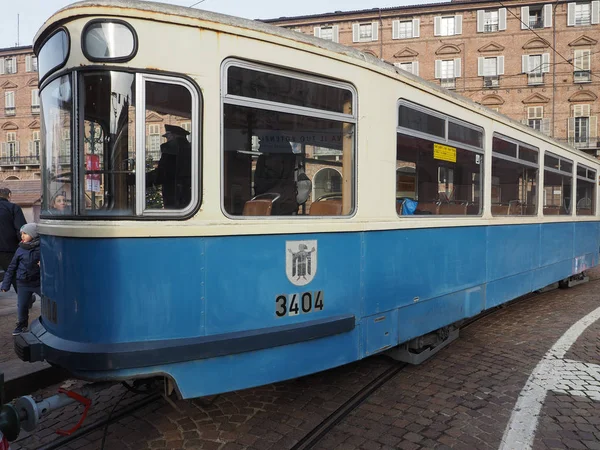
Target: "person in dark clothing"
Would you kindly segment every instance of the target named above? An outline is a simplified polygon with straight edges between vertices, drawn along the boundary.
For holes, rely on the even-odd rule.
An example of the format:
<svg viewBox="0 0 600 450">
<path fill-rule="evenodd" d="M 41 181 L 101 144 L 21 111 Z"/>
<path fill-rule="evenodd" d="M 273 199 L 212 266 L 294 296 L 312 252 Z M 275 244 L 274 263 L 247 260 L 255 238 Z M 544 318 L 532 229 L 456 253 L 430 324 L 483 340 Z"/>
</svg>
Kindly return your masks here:
<svg viewBox="0 0 600 450">
<path fill-rule="evenodd" d="M 19 241 L 21 240 L 20 231 L 21 227 L 26 224 L 26 220 L 22 211 L 21 207 L 11 202 L 11 191 L 7 188 L 0 188 L 0 267 L 6 272 L 18 247 Z M 17 292 L 17 285 L 13 283 L 13 287 Z"/>
<path fill-rule="evenodd" d="M 165 125 L 165 133 L 162 137 L 166 137 L 167 141 L 161 145 L 161 155 L 157 168 L 151 171 L 146 174 L 146 187 L 161 185 L 162 187 L 163 206 L 167 209 L 182 209 L 189 205 L 191 201 L 191 146 L 186 137 L 190 133 L 181 127 L 172 125 Z"/>
<path fill-rule="evenodd" d="M 273 202 L 272 215 L 288 215 L 295 214 L 298 209 L 296 186 L 294 175 L 296 157 L 290 150 L 288 153 L 266 153 L 259 156 L 256 167 L 254 178 L 254 187 L 255 195 L 259 195 L 268 193 L 273 194 L 279 194 L 279 198 Z"/>
<path fill-rule="evenodd" d="M 10 287 L 11 283 L 15 278 L 18 286 L 18 321 L 12 335 L 17 335 L 27 330 L 29 319 L 29 310 L 36 299 L 33 296 L 34 293 L 41 295 L 40 289 L 41 285 L 40 280 L 40 242 L 37 230 L 37 224 L 31 223 L 22 226 L 21 231 L 21 241 L 17 250 L 5 274 L 0 290 L 6 292 Z"/>
</svg>

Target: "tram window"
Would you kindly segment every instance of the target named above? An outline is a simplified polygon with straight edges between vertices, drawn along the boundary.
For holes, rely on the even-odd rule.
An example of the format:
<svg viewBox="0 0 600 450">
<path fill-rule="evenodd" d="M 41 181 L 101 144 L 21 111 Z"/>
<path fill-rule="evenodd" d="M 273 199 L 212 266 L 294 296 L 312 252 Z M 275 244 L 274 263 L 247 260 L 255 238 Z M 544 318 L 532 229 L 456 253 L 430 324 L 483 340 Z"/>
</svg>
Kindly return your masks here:
<svg viewBox="0 0 600 450">
<path fill-rule="evenodd" d="M 348 215 L 352 213 L 352 196 L 353 174 L 352 163 L 354 139 L 354 125 L 350 123 L 283 112 L 226 104 L 224 110 L 224 210 L 231 215 Z M 301 171 L 312 181 L 312 193 L 302 206 L 298 202 L 296 181 Z M 315 207 L 316 202 L 327 202 Z"/>
<path fill-rule="evenodd" d="M 80 74 L 80 89 L 83 105 L 83 123 L 80 168 L 85 180 L 80 199 L 80 210 L 82 214 L 95 215 L 133 215 L 135 210 L 135 183 L 131 181 L 135 170 L 135 102 L 134 95 L 135 91 L 134 74 L 118 72 L 102 72 Z"/>
<path fill-rule="evenodd" d="M 544 173 L 544 215 L 571 215 L 572 199 L 573 181 L 571 172 L 572 168 L 572 162 L 551 154 L 547 153 L 544 156 L 544 164 L 545 168 Z"/>
<path fill-rule="evenodd" d="M 43 169 L 45 176 L 42 210 L 42 214 L 70 214 L 73 195 L 72 185 L 73 181 L 73 168 L 71 150 L 71 142 L 72 106 L 71 77 L 67 75 L 54 80 L 43 89 L 41 96 L 42 103 L 41 120 L 41 126 L 46 142 L 46 149 Z M 56 206 L 60 203 L 61 207 Z"/>
<path fill-rule="evenodd" d="M 445 128 L 446 122 L 443 118 L 432 115 L 420 110 L 408 107 L 407 105 L 401 104 L 399 106 L 399 117 L 398 126 L 440 137 L 445 138 Z"/>
<path fill-rule="evenodd" d="M 268 101 L 347 114 L 352 114 L 352 94 L 350 90 L 277 74 L 250 69 L 245 67 L 232 66 L 227 69 L 227 94 Z"/>
<path fill-rule="evenodd" d="M 192 199 L 192 154 L 190 142 L 191 135 L 187 128 L 192 116 L 192 98 L 188 89 L 181 85 L 164 83 L 152 81 L 146 81 L 145 89 L 146 145 L 145 161 L 146 181 L 146 191 L 145 206 L 146 210 L 178 210 L 188 208 Z"/>
<path fill-rule="evenodd" d="M 458 142 L 480 148 L 483 148 L 483 132 L 477 129 L 472 128 L 450 121 L 448 123 L 448 139 L 453 141 Z"/>
<path fill-rule="evenodd" d="M 134 54 L 136 50 L 136 39 L 132 28 L 124 22 L 118 21 L 110 21 L 103 19 L 90 21 L 85 27 L 83 32 L 82 47 L 83 51 L 87 58 L 93 61 L 122 61 L 130 59 Z"/>
<path fill-rule="evenodd" d="M 577 166 L 576 195 L 576 215 L 596 215 L 596 190 L 595 185 L 596 171 L 579 164 Z"/>
<path fill-rule="evenodd" d="M 53 34 L 43 45 L 39 51 L 38 60 L 38 74 L 41 81 L 49 72 L 64 65 L 68 56 L 69 50 L 69 37 L 67 33 L 63 28 Z"/>
<path fill-rule="evenodd" d="M 398 133 L 397 138 L 396 187 L 396 209 L 398 214 L 431 215 L 479 215 L 481 211 L 483 163 L 483 155 L 463 148 L 457 148 L 439 144 L 434 141 L 404 134 Z M 404 207 L 406 203 L 413 203 L 413 210 Z"/>
<path fill-rule="evenodd" d="M 493 139 L 492 155 L 492 199 L 491 212 L 493 216 L 518 215 L 537 215 L 537 206 L 538 150 L 527 146 L 520 142 L 514 141 L 495 135 Z"/>
</svg>

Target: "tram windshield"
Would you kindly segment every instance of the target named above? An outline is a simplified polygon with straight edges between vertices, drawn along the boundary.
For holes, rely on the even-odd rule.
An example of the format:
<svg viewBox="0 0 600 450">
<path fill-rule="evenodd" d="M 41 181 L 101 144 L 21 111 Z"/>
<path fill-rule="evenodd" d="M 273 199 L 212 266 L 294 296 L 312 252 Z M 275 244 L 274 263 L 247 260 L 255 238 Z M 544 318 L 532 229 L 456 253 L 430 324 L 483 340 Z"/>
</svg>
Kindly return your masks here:
<svg viewBox="0 0 600 450">
<path fill-rule="evenodd" d="M 190 209 L 193 202 L 192 185 L 197 186 L 197 177 L 193 177 L 193 161 L 197 163 L 190 144 L 193 103 L 191 90 L 185 83 L 175 79 L 114 71 L 87 71 L 63 76 L 49 83 L 42 91 L 42 119 L 46 148 L 44 174 L 43 217 L 69 216 L 126 217 L 162 214 L 181 215 Z M 73 105 L 77 105 L 78 115 L 74 114 Z M 136 86 L 143 86 L 136 94 Z"/>
</svg>

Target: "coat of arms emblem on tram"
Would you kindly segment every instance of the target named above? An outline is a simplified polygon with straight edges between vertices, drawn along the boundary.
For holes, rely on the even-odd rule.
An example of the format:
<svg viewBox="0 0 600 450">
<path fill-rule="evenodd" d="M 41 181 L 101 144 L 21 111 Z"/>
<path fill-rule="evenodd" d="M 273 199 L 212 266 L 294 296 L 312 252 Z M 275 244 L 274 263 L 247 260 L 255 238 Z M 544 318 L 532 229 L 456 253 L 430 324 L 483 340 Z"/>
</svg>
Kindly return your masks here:
<svg viewBox="0 0 600 450">
<path fill-rule="evenodd" d="M 317 240 L 311 240 L 309 241 L 286 241 L 286 275 L 290 282 L 298 286 L 304 286 L 312 281 L 317 271 Z"/>
</svg>

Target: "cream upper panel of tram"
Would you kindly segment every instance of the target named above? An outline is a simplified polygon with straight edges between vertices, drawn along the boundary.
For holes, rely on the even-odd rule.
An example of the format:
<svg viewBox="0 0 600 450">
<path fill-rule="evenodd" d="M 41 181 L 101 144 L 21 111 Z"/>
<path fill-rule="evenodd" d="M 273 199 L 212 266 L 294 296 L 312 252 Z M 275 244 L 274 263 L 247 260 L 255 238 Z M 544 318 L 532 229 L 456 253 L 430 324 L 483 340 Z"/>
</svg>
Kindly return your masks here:
<svg viewBox="0 0 600 450">
<path fill-rule="evenodd" d="M 482 109 L 473 110 L 465 108 L 466 103 L 453 96 L 446 97 L 437 90 L 416 84 L 413 80 L 343 55 L 330 59 L 327 50 L 311 48 L 292 49 L 294 43 L 277 38 L 286 45 L 203 28 L 179 27 L 174 35 L 172 24 L 142 20 L 128 17 L 117 17 L 130 23 L 136 31 L 139 41 L 138 53 L 131 61 L 113 66 L 134 67 L 143 70 L 163 70 L 188 74 L 200 87 L 203 99 L 202 136 L 202 207 L 195 217 L 187 221 L 43 221 L 41 232 L 55 235 L 100 237 L 139 236 L 212 235 L 378 230 L 465 225 L 470 226 L 504 223 L 534 223 L 542 221 L 570 221 L 572 216 L 500 218 L 489 216 L 489 196 L 484 193 L 484 216 L 456 217 L 398 218 L 394 209 L 395 187 L 397 101 L 401 98 L 423 105 L 435 105 L 436 109 L 464 121 L 484 128 L 486 147 L 485 162 L 491 161 L 491 138 L 495 131 L 542 148 L 552 146 L 539 136 L 532 137 L 520 124 L 498 122 L 495 114 Z M 239 58 L 292 69 L 301 68 L 316 75 L 351 83 L 358 92 L 358 118 L 355 162 L 358 166 L 354 217 L 326 218 L 275 217 L 247 220 L 225 218 L 222 209 L 220 168 L 222 163 L 221 142 L 221 63 L 228 58 Z M 76 19 L 66 25 L 70 32 L 72 44 L 67 67 L 76 67 L 88 64 L 81 50 L 79 33 L 91 18 Z M 574 161 L 585 161 L 586 165 L 598 169 L 592 159 L 568 150 L 553 148 L 554 153 L 570 153 Z M 489 192 L 489 183 L 487 175 L 484 192 Z"/>
</svg>

